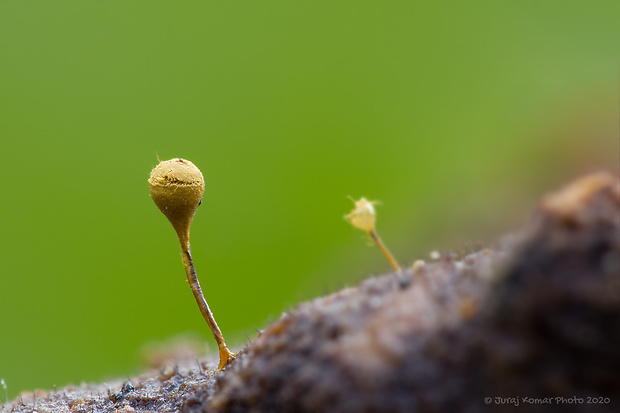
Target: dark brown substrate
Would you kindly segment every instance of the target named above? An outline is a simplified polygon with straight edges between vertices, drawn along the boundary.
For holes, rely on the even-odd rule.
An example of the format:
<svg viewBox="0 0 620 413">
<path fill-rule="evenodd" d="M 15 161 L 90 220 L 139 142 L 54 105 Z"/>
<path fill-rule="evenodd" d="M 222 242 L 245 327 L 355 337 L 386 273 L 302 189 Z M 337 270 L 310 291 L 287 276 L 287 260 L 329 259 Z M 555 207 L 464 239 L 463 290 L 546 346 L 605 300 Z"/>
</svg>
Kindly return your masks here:
<svg viewBox="0 0 620 413">
<path fill-rule="evenodd" d="M 620 182 L 616 175 L 601 173 L 583 177 L 557 192 L 543 198 L 530 224 L 501 241 L 498 246 L 458 258 L 448 254 L 436 261 L 397 273 L 368 279 L 356 286 L 297 306 L 263 331 L 224 372 L 217 375 L 181 362 L 176 370 L 157 371 L 123 382 L 40 393 L 35 402 L 27 395 L 3 407 L 6 412 L 131 412 L 135 411 L 236 413 L 339 412 L 452 412 L 513 411 L 620 412 Z"/>
</svg>

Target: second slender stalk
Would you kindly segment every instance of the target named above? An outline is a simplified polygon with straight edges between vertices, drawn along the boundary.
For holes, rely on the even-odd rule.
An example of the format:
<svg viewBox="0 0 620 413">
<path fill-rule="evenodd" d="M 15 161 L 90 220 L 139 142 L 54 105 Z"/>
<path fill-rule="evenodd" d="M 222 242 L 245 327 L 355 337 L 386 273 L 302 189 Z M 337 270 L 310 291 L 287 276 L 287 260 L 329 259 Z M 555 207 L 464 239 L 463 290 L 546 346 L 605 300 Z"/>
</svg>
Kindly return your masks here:
<svg viewBox="0 0 620 413">
<path fill-rule="evenodd" d="M 401 270 L 395 259 L 387 248 L 383 243 L 381 239 L 373 228 L 369 233 L 369 234 L 373 240 L 377 245 L 385 256 L 393 268 L 397 272 Z"/>
</svg>

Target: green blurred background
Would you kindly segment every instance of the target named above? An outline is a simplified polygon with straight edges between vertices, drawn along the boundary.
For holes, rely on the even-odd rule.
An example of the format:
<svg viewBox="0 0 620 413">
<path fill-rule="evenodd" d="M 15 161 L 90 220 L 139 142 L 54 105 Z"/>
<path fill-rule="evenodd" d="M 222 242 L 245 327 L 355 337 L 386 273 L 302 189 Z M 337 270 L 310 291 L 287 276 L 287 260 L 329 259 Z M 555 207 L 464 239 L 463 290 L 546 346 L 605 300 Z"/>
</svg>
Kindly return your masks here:
<svg viewBox="0 0 620 413">
<path fill-rule="evenodd" d="M 175 233 L 148 196 L 147 177 L 159 158 L 186 157 L 202 169 L 208 185 L 192 229 L 193 254 L 206 296 L 230 345 L 239 348 L 246 339 L 296 303 L 389 270 L 387 262 L 364 236 L 341 219 L 353 206 L 347 195 L 379 200 L 378 231 L 403 266 L 435 249 L 460 251 L 487 244 L 527 219 L 540 194 L 583 172 L 599 167 L 618 169 L 618 7 L 595 2 L 558 2 L 276 1 L 244 2 L 186 1 L 0 1 L 0 123 L 2 188 L 0 202 L 0 377 L 6 380 L 10 398 L 25 390 L 122 377 L 139 372 L 143 345 L 196 330 L 212 350 L 216 348 L 186 283 Z"/>
</svg>

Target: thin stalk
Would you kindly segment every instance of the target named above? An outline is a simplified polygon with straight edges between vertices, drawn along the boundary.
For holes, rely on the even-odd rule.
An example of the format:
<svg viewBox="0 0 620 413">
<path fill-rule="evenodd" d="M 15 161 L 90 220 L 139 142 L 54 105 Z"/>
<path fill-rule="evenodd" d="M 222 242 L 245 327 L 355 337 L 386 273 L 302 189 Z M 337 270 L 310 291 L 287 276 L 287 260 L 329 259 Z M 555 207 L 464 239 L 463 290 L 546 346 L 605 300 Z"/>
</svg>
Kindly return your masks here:
<svg viewBox="0 0 620 413">
<path fill-rule="evenodd" d="M 219 327 L 216 322 L 208 304 L 205 299 L 200 286 L 195 269 L 191 253 L 189 248 L 182 248 L 183 256 L 183 260 L 188 282 L 190 286 L 201 313 L 210 328 L 219 348 L 220 361 L 218 366 L 218 370 L 222 370 L 229 362 L 233 360 L 234 354 L 227 347 L 223 336 Z"/>
<path fill-rule="evenodd" d="M 373 228 L 369 233 L 373 240 L 378 246 L 389 262 L 395 271 L 402 271 L 394 258 L 390 252 L 385 246 L 380 238 Z"/>
</svg>

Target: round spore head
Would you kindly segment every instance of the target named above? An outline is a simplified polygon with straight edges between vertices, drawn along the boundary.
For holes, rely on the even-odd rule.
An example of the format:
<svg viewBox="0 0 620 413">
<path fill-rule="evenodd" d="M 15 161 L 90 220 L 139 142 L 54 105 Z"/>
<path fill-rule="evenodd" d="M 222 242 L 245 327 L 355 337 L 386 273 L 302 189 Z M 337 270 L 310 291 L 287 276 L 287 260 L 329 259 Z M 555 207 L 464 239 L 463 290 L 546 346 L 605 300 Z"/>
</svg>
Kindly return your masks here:
<svg viewBox="0 0 620 413">
<path fill-rule="evenodd" d="M 193 217 L 197 208 L 201 202 L 205 188 L 204 178 L 200 170 L 190 161 L 180 158 L 160 162 L 152 171 L 149 180 L 150 194 L 154 202 L 170 221 L 180 238 L 186 236 L 189 240 L 189 228 Z"/>
</svg>

